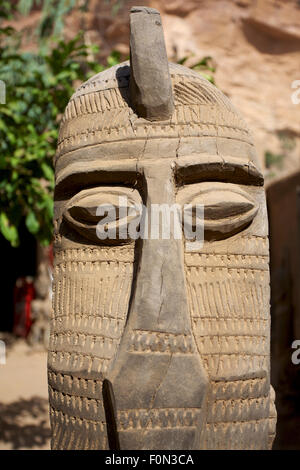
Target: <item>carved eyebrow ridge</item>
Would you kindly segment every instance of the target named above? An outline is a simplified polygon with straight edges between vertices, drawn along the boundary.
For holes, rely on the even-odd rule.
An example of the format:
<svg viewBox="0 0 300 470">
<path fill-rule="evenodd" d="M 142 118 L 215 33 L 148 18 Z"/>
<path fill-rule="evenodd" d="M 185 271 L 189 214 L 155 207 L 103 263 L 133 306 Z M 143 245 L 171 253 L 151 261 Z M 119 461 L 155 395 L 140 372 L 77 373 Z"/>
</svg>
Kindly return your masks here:
<svg viewBox="0 0 300 470">
<path fill-rule="evenodd" d="M 204 162 L 182 163 L 178 162 L 174 169 L 175 179 L 178 186 L 205 181 L 218 181 L 234 183 L 257 186 L 263 186 L 264 182 L 264 178 L 262 174 L 251 161 L 247 164 L 239 162 L 217 161 L 212 162 Z"/>
<path fill-rule="evenodd" d="M 95 170 L 86 174 L 80 173 L 75 173 L 69 175 L 61 181 L 58 181 L 56 185 L 55 195 L 56 199 L 64 199 L 67 197 L 71 197 L 79 191 L 79 190 L 91 188 L 96 186 L 100 187 L 104 185 L 107 186 L 122 186 L 132 188 L 132 189 L 141 187 L 141 183 L 142 175 L 136 171 L 114 171 L 108 172 L 99 170 Z"/>
</svg>

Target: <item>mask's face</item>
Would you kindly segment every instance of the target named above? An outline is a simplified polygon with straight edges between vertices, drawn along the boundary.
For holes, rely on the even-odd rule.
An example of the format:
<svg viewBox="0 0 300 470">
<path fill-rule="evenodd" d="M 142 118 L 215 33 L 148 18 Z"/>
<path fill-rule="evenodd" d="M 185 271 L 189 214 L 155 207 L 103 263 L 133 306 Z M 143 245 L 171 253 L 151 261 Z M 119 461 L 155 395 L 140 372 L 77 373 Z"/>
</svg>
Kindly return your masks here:
<svg viewBox="0 0 300 470">
<path fill-rule="evenodd" d="M 50 398 L 54 448 L 107 448 L 106 414 L 103 407 L 102 380 L 108 377 L 112 382 L 117 403 L 117 421 L 122 446 L 138 445 L 138 437 L 132 437 L 135 430 L 146 429 L 159 449 L 165 436 L 173 433 L 174 448 L 188 448 L 197 436 L 198 410 L 206 408 L 201 443 L 202 448 L 242 448 L 250 443 L 253 448 L 266 448 L 269 407 L 269 288 L 267 217 L 262 176 L 249 156 L 253 147 L 243 140 L 218 137 L 133 140 L 83 147 L 67 153 L 56 163 L 57 179 L 55 207 L 55 290 L 49 361 Z M 147 240 L 134 239 L 134 231 L 126 233 L 119 196 L 129 205 L 144 204 L 149 214 L 155 204 L 204 206 L 204 244 L 198 246 L 185 239 L 184 230 L 180 239 L 174 235 L 174 226 L 164 239 L 152 237 L 150 228 Z M 116 208 L 115 214 L 108 222 L 109 227 L 116 228 L 114 238 L 100 239 L 97 233 L 99 218 L 97 207 L 102 204 L 110 204 Z M 127 319 L 127 326 L 126 353 L 118 352 Z M 196 375 L 205 386 L 193 389 L 190 377 Z M 141 415 L 150 402 L 153 410 L 151 417 Z M 139 398 L 150 388 L 153 397 L 149 401 Z M 164 363 L 164 357 L 172 363 L 173 379 L 168 377 L 170 367 Z M 187 360 L 194 355 L 198 355 L 201 364 Z M 177 396 L 188 395 L 187 389 L 192 390 L 185 403 Z M 139 366 L 136 358 L 139 353 L 146 361 Z M 117 358 L 118 374 L 113 369 L 113 358 Z M 156 439 L 154 430 L 158 427 L 162 430 Z M 155 371 L 148 378 L 145 369 L 151 370 Z M 159 374 L 167 376 L 163 383 Z"/>
</svg>

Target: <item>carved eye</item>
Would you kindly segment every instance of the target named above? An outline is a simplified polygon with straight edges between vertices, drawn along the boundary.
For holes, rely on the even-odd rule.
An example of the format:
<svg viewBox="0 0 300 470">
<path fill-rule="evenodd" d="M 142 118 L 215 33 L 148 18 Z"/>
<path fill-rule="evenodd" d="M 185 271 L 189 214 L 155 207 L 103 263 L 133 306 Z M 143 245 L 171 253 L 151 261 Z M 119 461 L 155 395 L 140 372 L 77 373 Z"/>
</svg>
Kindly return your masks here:
<svg viewBox="0 0 300 470">
<path fill-rule="evenodd" d="M 193 228 L 198 222 L 196 208 L 197 205 L 203 205 L 204 213 L 204 238 L 207 240 L 216 240 L 225 238 L 243 229 L 251 223 L 258 210 L 258 206 L 253 198 L 247 193 L 235 185 L 227 183 L 199 183 L 198 185 L 188 186 L 182 189 L 177 200 L 182 204 L 189 204 L 189 208 L 184 211 L 190 214 L 188 220 L 192 220 Z"/>
<path fill-rule="evenodd" d="M 139 214 L 138 210 L 133 210 L 133 206 L 137 207 L 143 203 L 137 190 L 121 187 L 98 187 L 84 190 L 79 193 L 70 200 L 63 214 L 64 220 L 76 231 L 84 237 L 94 242 L 110 244 L 124 242 L 128 242 L 128 233 L 127 229 L 128 223 L 139 218 Z M 101 239 L 101 233 L 107 234 Z M 128 207 L 132 208 L 128 214 Z"/>
</svg>

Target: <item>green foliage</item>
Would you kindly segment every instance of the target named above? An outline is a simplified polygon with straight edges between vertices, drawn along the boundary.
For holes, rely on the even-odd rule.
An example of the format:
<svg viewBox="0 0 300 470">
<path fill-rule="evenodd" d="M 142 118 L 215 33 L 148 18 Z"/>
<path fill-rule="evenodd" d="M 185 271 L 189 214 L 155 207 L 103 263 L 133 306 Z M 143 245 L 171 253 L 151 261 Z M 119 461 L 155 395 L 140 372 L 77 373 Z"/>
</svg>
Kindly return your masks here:
<svg viewBox="0 0 300 470">
<path fill-rule="evenodd" d="M 48 39 L 50 36 L 61 37 L 63 30 L 65 17 L 70 14 L 75 10 L 82 12 L 88 11 L 90 0 L 19 0 L 17 3 L 17 10 L 23 15 L 28 15 L 33 10 L 34 6 L 41 6 L 41 19 L 37 31 L 39 39 Z M 111 5 L 111 12 L 113 16 L 117 14 L 119 10 L 122 6 L 125 0 L 104 0 Z M 4 3 L 8 3 L 5 0 Z"/>
<path fill-rule="evenodd" d="M 48 38 L 51 36 L 59 36 L 62 34 L 64 23 L 64 18 L 76 9 L 80 11 L 86 11 L 88 8 L 90 0 L 18 0 L 17 5 L 18 11 L 23 15 L 28 15 L 32 10 L 34 6 L 40 6 L 42 14 L 41 16 L 41 20 L 38 27 L 38 35 L 40 39 Z"/>
<path fill-rule="evenodd" d="M 280 154 L 273 154 L 272 152 L 268 151 L 266 151 L 265 154 L 265 165 L 268 169 L 274 166 L 281 167 L 282 167 L 283 162 L 284 158 L 284 155 Z"/>
<path fill-rule="evenodd" d="M 84 45 L 80 35 L 68 42 L 60 41 L 52 46 L 47 53 L 38 53 L 18 52 L 20 45 L 20 39 L 12 29 L 2 28 L 0 32 L 0 79 L 6 83 L 6 104 L 0 105 L 0 230 L 4 237 L 10 241 L 13 246 L 17 246 L 19 242 L 18 229 L 23 218 L 25 218 L 26 227 L 43 244 L 48 244 L 52 237 L 53 198 L 54 178 L 52 159 L 55 153 L 59 124 L 58 119 L 62 114 L 74 90 L 74 82 L 84 80 L 89 76 L 102 70 L 100 65 L 87 61 L 88 47 Z"/>
<path fill-rule="evenodd" d="M 279 140 L 281 149 L 284 155 L 285 154 L 289 154 L 295 150 L 297 143 L 296 145 L 296 140 L 295 135 L 292 131 L 286 130 L 280 130 L 277 132 L 277 136 Z"/>
<path fill-rule="evenodd" d="M 12 15 L 12 14 L 15 10 L 15 6 L 12 4 L 10 0 L 2 0 L 0 3 L 0 19 L 10 19 Z"/>
<path fill-rule="evenodd" d="M 126 1 L 127 0 L 104 0 L 107 2 L 105 3 L 111 4 L 111 12 L 113 16 L 117 15 L 120 9 Z"/>
<path fill-rule="evenodd" d="M 107 59 L 107 66 L 110 67 L 114 66 L 120 63 L 121 61 L 121 56 L 120 52 L 116 51 L 112 51 L 110 55 Z"/>
<path fill-rule="evenodd" d="M 285 162 L 289 161 L 293 156 L 296 149 L 296 140 L 294 132 L 290 131 L 286 129 L 275 132 L 278 139 L 277 146 L 278 144 L 278 153 L 274 153 L 268 150 L 264 154 L 266 168 L 269 170 L 266 175 L 269 180 L 275 177 L 280 175 L 281 171 L 285 169 Z"/>
<path fill-rule="evenodd" d="M 75 10 L 82 12 L 88 11 L 90 3 L 90 0 L 17 0 L 17 10 L 23 15 L 27 15 L 32 11 L 35 6 L 41 8 L 41 19 L 37 31 L 39 39 L 46 39 L 52 36 L 61 37 L 63 30 L 65 17 L 70 14 Z M 126 0 L 105 0 L 105 2 L 111 6 L 111 13 L 114 17 L 123 5 Z M 8 3 L 7 0 L 4 0 L 4 3 Z"/>
<path fill-rule="evenodd" d="M 215 73 L 215 68 L 212 64 L 212 57 L 208 56 L 204 56 L 201 60 L 194 64 L 188 67 L 198 72 L 205 78 L 213 84 L 215 84 L 213 73 Z M 187 56 L 176 62 L 181 65 L 186 65 L 186 63 L 190 57 L 191 56 Z"/>
</svg>

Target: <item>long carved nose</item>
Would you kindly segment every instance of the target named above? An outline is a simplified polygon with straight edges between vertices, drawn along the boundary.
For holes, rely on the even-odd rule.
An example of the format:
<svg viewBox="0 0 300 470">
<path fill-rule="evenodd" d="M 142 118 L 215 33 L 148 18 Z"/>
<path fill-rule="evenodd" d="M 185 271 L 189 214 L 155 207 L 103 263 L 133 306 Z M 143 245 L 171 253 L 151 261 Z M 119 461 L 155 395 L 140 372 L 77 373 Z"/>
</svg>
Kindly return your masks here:
<svg viewBox="0 0 300 470">
<path fill-rule="evenodd" d="M 172 223 L 170 239 L 147 239 L 143 240 L 136 280 L 136 284 L 125 330 L 118 353 L 109 377 L 111 394 L 114 393 L 115 407 L 114 413 L 120 449 L 199 449 L 208 380 L 194 341 L 188 307 L 184 273 L 183 240 L 174 238 Z M 154 165 L 145 168 L 145 180 L 147 184 L 147 209 L 151 204 L 162 203 L 170 205 L 175 202 L 174 187 L 171 168 L 167 166 L 158 168 Z"/>
</svg>

